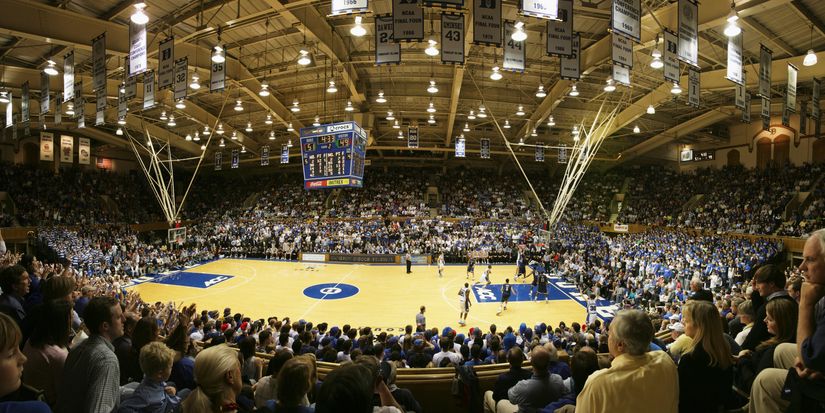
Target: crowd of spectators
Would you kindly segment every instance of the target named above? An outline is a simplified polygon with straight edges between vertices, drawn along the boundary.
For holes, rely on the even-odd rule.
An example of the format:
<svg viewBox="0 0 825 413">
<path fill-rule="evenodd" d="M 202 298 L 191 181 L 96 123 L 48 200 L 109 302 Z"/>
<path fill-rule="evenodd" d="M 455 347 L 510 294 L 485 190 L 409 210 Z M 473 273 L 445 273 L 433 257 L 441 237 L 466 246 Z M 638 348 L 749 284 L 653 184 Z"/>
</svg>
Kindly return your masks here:
<svg viewBox="0 0 825 413">
<path fill-rule="evenodd" d="M 425 202 L 426 184 L 425 176 L 420 170 L 410 171 L 379 171 L 370 169 L 365 172 L 364 180 L 366 183 L 363 188 L 343 188 L 327 212 L 327 217 L 350 218 L 383 217 L 389 216 L 406 217 L 430 217 L 430 211 Z"/>
</svg>

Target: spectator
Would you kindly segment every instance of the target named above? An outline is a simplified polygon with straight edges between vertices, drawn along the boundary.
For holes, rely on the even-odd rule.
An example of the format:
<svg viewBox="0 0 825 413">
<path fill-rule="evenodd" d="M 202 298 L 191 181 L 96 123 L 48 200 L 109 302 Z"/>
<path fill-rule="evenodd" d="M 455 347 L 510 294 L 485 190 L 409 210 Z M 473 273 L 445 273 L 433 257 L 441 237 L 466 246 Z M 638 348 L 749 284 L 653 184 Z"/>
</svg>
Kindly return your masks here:
<svg viewBox="0 0 825 413">
<path fill-rule="evenodd" d="M 517 383 L 523 380 L 528 380 L 532 375 L 531 371 L 522 368 L 524 357 L 522 350 L 518 347 L 513 347 L 507 353 L 507 360 L 509 364 L 509 371 L 498 376 L 494 385 L 494 391 L 486 391 L 484 395 L 485 401 L 484 405 L 486 412 L 496 412 L 498 404 L 503 403 L 506 407 L 515 408 L 509 401 L 507 394 L 510 389 Z"/>
<path fill-rule="evenodd" d="M 23 384 L 21 378 L 26 357 L 20 350 L 20 342 L 22 335 L 18 325 L 10 316 L 0 313 L 0 346 L 3 356 L 0 362 L 0 413 L 49 413 L 50 409 L 44 401 L 42 393 Z"/>
<path fill-rule="evenodd" d="M 702 300 L 706 301 L 713 302 L 713 297 L 711 292 L 703 288 L 703 284 L 700 278 L 695 277 L 691 279 L 690 284 L 691 292 L 692 290 L 691 300 Z"/>
<path fill-rule="evenodd" d="M 683 353 L 692 345 L 692 339 L 685 334 L 685 325 L 681 322 L 676 322 L 667 326 L 671 331 L 671 337 L 674 341 L 667 346 L 667 351 L 675 361 L 678 361 Z"/>
<path fill-rule="evenodd" d="M 548 343 L 543 346 L 549 353 L 550 361 L 548 365 L 548 370 L 550 373 L 557 374 L 564 380 L 570 377 L 571 373 L 570 367 L 567 362 L 560 361 L 558 351 L 552 343 Z"/>
<path fill-rule="evenodd" d="M 22 326 L 23 321 L 26 317 L 26 311 L 24 308 L 24 296 L 28 294 L 31 281 L 28 273 L 24 267 L 20 265 L 14 265 L 4 269 L 0 275 L 0 289 L 2 289 L 2 295 L 0 295 L 0 312 L 4 313 L 10 316 L 17 322 L 18 326 Z"/>
<path fill-rule="evenodd" d="M 147 316 L 139 319 L 132 334 L 132 345 L 125 360 L 125 364 L 121 365 L 121 384 L 125 384 L 131 382 L 137 382 L 141 381 L 144 374 L 140 367 L 139 356 L 142 347 L 151 342 L 158 340 L 160 331 L 159 320 L 152 316 Z"/>
<path fill-rule="evenodd" d="M 576 401 L 576 411 L 590 413 L 635 413 L 653 411 L 661 413 L 678 412 L 679 389 L 677 367 L 666 353 L 658 351 L 647 352 L 653 336 L 653 327 L 647 315 L 638 310 L 624 310 L 617 313 L 610 326 L 608 341 L 613 362 L 609 369 L 597 371 L 590 376 Z"/>
<path fill-rule="evenodd" d="M 181 392 L 182 396 L 178 395 L 175 387 L 167 385 L 166 381 L 171 373 L 175 352 L 160 342 L 152 342 L 141 348 L 140 359 L 141 368 L 145 375 L 139 386 L 135 390 L 131 397 L 125 399 L 118 409 L 118 413 L 170 413 L 175 411 L 180 407 L 181 397 L 185 397 L 188 391 Z"/>
<path fill-rule="evenodd" d="M 214 346 L 201 351 L 196 358 L 194 371 L 197 387 L 183 402 L 183 413 L 217 413 L 225 411 L 239 411 L 240 407 L 236 401 L 237 396 L 241 393 L 243 385 L 239 360 L 236 352 L 227 346 Z"/>
<path fill-rule="evenodd" d="M 266 406 L 267 401 L 275 399 L 277 394 L 278 382 L 277 378 L 280 370 L 287 361 L 293 358 L 292 352 L 284 350 L 280 350 L 270 359 L 265 376 L 253 386 L 255 405 L 259 408 Z M 309 406 L 309 402 L 306 398 L 301 405 Z"/>
<path fill-rule="evenodd" d="M 777 266 L 768 264 L 760 267 L 754 275 L 753 280 L 754 292 L 751 299 L 755 303 L 759 302 L 762 303 L 757 309 L 753 327 L 741 347 L 744 350 L 755 350 L 758 345 L 770 337 L 765 320 L 767 303 L 776 299 L 783 299 L 795 302 L 784 289 L 786 280 L 784 274 Z"/>
<path fill-rule="evenodd" d="M 66 413 L 111 412 L 117 408 L 120 395 L 119 391 L 120 369 L 111 342 L 123 334 L 124 316 L 119 302 L 110 297 L 95 297 L 90 301 L 83 314 L 85 324 L 89 331 L 90 337 L 70 352 L 65 363 L 55 411 L 57 413 Z"/>
<path fill-rule="evenodd" d="M 723 409 L 730 396 L 733 380 L 733 366 L 730 348 L 722 333 L 722 320 L 717 310 L 711 303 L 701 300 L 692 300 L 683 307 L 683 319 L 685 326 L 685 334 L 693 340 L 678 362 L 679 384 L 679 413 L 696 413 L 715 412 Z"/>
<path fill-rule="evenodd" d="M 423 413 L 423 410 L 419 403 L 411 391 L 407 389 L 396 386 L 397 368 L 394 363 L 386 362 L 381 362 L 380 367 L 380 371 L 384 380 L 394 399 L 403 407 L 405 411 L 410 412 Z"/>
<path fill-rule="evenodd" d="M 292 358 L 287 361 L 280 370 L 277 377 L 277 400 L 269 400 L 266 407 L 271 411 L 275 413 L 287 412 L 292 413 L 313 413 L 314 409 L 304 404 L 308 393 L 313 387 L 312 375 L 310 371 L 310 365 L 298 358 Z"/>
<path fill-rule="evenodd" d="M 532 378 L 517 382 L 507 393 L 510 403 L 517 405 L 519 413 L 531 413 L 536 412 L 548 404 L 557 401 L 564 393 L 564 386 L 561 376 L 549 372 L 550 354 L 544 347 L 540 346 L 533 349 L 531 353 L 531 359 L 533 370 Z"/>
<path fill-rule="evenodd" d="M 557 410 L 565 406 L 571 406 L 566 409 L 575 411 L 576 398 L 584 387 L 588 379 L 592 374 L 600 369 L 599 364 L 598 357 L 594 349 L 587 347 L 583 347 L 571 357 L 572 376 L 564 380 L 565 390 L 565 395 L 559 400 L 546 406 L 541 412 L 544 413 L 553 413 Z"/>
<path fill-rule="evenodd" d="M 263 373 L 263 361 L 255 355 L 256 345 L 255 337 L 247 336 L 240 341 L 238 345 L 240 358 L 242 367 L 242 374 L 245 381 L 252 385 L 254 385 L 261 377 Z"/>
<path fill-rule="evenodd" d="M 27 360 L 23 376 L 24 382 L 44 391 L 46 401 L 51 405 L 55 405 L 60 385 L 65 362 L 69 352 L 68 347 L 73 332 L 71 328 L 71 304 L 65 300 L 50 300 L 35 310 L 32 316 L 34 323 L 34 329 L 30 338 L 24 347 L 23 352 L 26 356 Z"/>
<path fill-rule="evenodd" d="M 739 305 L 738 309 L 740 321 L 744 326 L 741 331 L 735 336 L 735 342 L 740 346 L 743 344 L 753 326 L 755 317 L 752 300 L 746 300 Z"/>
</svg>

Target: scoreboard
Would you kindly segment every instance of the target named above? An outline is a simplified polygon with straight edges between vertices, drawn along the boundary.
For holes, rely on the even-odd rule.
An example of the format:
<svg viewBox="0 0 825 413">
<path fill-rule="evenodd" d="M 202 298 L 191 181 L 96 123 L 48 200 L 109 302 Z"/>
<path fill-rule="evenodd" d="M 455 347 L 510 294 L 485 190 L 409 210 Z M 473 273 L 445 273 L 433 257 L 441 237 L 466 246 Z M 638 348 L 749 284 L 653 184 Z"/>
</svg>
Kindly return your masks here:
<svg viewBox="0 0 825 413">
<path fill-rule="evenodd" d="M 367 139 L 365 131 L 355 122 L 342 122 L 314 127 L 302 128 L 300 134 L 301 152 L 305 189 L 316 189 L 346 187 L 362 187 Z"/>
</svg>

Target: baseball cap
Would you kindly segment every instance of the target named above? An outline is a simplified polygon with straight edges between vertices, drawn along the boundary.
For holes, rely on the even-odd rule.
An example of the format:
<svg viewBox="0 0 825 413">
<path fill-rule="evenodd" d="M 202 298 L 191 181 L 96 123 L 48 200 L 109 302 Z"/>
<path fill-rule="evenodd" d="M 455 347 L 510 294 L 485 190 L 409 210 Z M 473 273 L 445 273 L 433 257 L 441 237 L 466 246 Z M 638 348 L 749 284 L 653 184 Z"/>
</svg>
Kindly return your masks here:
<svg viewBox="0 0 825 413">
<path fill-rule="evenodd" d="M 685 331 L 685 326 L 681 322 L 677 322 L 673 324 L 668 326 L 668 328 L 677 332 L 684 333 Z"/>
</svg>

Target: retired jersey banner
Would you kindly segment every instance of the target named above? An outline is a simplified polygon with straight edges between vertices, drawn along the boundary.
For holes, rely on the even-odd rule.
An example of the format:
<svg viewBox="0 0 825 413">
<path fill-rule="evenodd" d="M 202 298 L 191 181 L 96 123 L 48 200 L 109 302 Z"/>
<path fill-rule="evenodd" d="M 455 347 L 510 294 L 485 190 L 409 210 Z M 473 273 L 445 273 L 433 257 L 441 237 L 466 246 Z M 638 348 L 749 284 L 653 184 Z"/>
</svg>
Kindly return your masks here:
<svg viewBox="0 0 825 413">
<path fill-rule="evenodd" d="M 176 100 L 186 99 L 188 88 L 187 82 L 188 78 L 188 57 L 184 57 L 175 61 L 175 71 L 174 94 L 174 99 Z"/>
<path fill-rule="evenodd" d="M 394 41 L 421 41 L 424 37 L 424 11 L 418 0 L 392 0 L 392 6 Z"/>
<path fill-rule="evenodd" d="M 231 169 L 237 169 L 239 166 L 239 150 L 237 149 L 233 149 L 231 153 Z"/>
<path fill-rule="evenodd" d="M 558 150 L 558 154 L 557 161 L 560 164 L 566 164 L 568 161 L 568 150 L 565 144 L 561 144 Z"/>
<path fill-rule="evenodd" d="M 760 59 L 759 82 L 759 86 L 757 95 L 763 97 L 770 98 L 771 94 L 770 87 L 771 89 L 772 63 L 772 51 L 762 44 L 760 46 Z"/>
<path fill-rule="evenodd" d="M 419 128 L 416 126 L 410 126 L 408 129 L 408 148 L 419 148 Z"/>
<path fill-rule="evenodd" d="M 742 33 L 734 37 L 728 37 L 727 54 L 727 66 L 726 79 L 727 79 L 739 85 L 743 84 L 744 80 L 743 73 L 743 54 L 742 43 L 744 34 Z"/>
<path fill-rule="evenodd" d="M 331 16 L 334 16 L 343 14 L 364 13 L 369 11 L 368 4 L 368 0 L 332 0 L 331 5 Z"/>
<path fill-rule="evenodd" d="M 817 78 L 813 78 L 812 97 L 812 102 L 811 117 L 817 120 L 821 119 L 820 118 L 820 101 L 821 81 Z"/>
<path fill-rule="evenodd" d="M 174 37 L 170 37 L 161 41 L 159 44 L 158 61 L 158 89 L 162 90 L 166 88 L 172 88 L 174 84 L 174 73 L 175 69 L 174 64 Z"/>
<path fill-rule="evenodd" d="M 523 0 L 519 2 L 521 5 L 519 11 L 522 15 L 542 19 L 559 20 L 559 15 L 558 11 L 559 7 L 559 0 Z"/>
<path fill-rule="evenodd" d="M 74 51 L 72 51 L 64 56 L 64 61 L 63 66 L 64 70 L 63 75 L 63 101 L 68 102 L 74 98 Z"/>
<path fill-rule="evenodd" d="M 211 62 L 210 90 L 210 92 L 215 92 L 224 90 L 225 86 L 226 70 L 226 62 L 219 63 Z M 217 52 L 214 50 L 213 54 Z"/>
<path fill-rule="evenodd" d="M 569 56 L 573 54 L 573 50 L 572 38 L 574 33 L 573 28 L 573 0 L 559 0 L 559 9 L 558 14 L 559 20 L 552 20 L 547 22 L 547 33 L 546 54 L 552 56 Z"/>
<path fill-rule="evenodd" d="M 747 92 L 746 87 L 746 72 L 743 72 L 743 80 L 742 84 L 737 84 L 735 88 L 735 107 L 741 109 L 745 109 L 745 96 Z"/>
<path fill-rule="evenodd" d="M 459 158 L 463 158 L 466 156 L 465 151 L 465 139 L 463 138 L 457 138 L 455 142 L 455 157 Z"/>
<path fill-rule="evenodd" d="M 571 80 L 579 80 L 581 76 L 580 65 L 580 37 L 578 33 L 573 35 L 573 54 L 568 57 L 560 57 L 560 75 L 562 79 Z"/>
<path fill-rule="evenodd" d="M 633 44 L 631 40 L 613 31 L 612 36 L 612 60 L 614 65 L 619 65 L 631 69 L 633 68 Z"/>
<path fill-rule="evenodd" d="M 73 143 L 74 141 L 72 136 L 62 135 L 61 137 L 60 160 L 61 163 L 73 163 L 73 150 L 74 146 Z"/>
<path fill-rule="evenodd" d="M 519 42 L 512 40 L 511 36 L 515 29 L 515 22 L 511 21 L 504 21 L 504 39 L 505 39 L 503 68 L 505 70 L 522 72 L 525 70 L 526 60 L 526 41 Z"/>
<path fill-rule="evenodd" d="M 742 110 L 742 115 L 741 120 L 743 123 L 747 123 L 750 124 L 751 122 L 751 97 L 750 93 L 745 92 L 745 104 L 743 109 Z"/>
<path fill-rule="evenodd" d="M 266 146 L 261 147 L 261 154 L 260 152 L 261 160 L 261 166 L 268 166 L 269 164 L 270 147 L 268 145 L 264 145 Z"/>
<path fill-rule="evenodd" d="M 40 161 L 54 161 L 54 137 L 53 133 L 47 132 L 40 132 Z"/>
<path fill-rule="evenodd" d="M 442 63 L 450 63 L 463 65 L 465 61 L 464 38 L 464 14 L 441 13 L 441 59 Z"/>
<path fill-rule="evenodd" d="M 688 104 L 696 108 L 700 108 L 700 75 L 699 70 L 692 66 L 689 67 L 688 80 Z"/>
<path fill-rule="evenodd" d="M 612 65 L 612 74 L 613 80 L 617 83 L 630 87 L 631 85 L 631 74 L 630 69 L 625 67 L 617 65 Z"/>
<path fill-rule="evenodd" d="M 78 145 L 79 149 L 78 154 L 78 163 L 80 164 L 89 165 L 91 156 L 90 149 L 90 139 L 81 137 L 78 140 Z"/>
<path fill-rule="evenodd" d="M 641 0 L 613 0 L 612 5 L 611 28 L 614 33 L 619 33 L 632 39 L 637 42 L 641 42 L 641 17 L 642 13 L 641 4 Z"/>
<path fill-rule="evenodd" d="M 486 138 L 482 138 L 480 141 L 480 157 L 483 159 L 489 159 L 490 157 L 490 139 Z"/>
<path fill-rule="evenodd" d="M 214 169 L 216 171 L 220 171 L 222 167 L 222 152 L 218 151 L 219 152 L 215 152 Z"/>
<path fill-rule="evenodd" d="M 666 81 L 680 83 L 680 67 L 677 53 L 678 51 L 678 36 L 673 32 L 665 29 L 664 34 L 663 51 L 664 77 Z"/>
<path fill-rule="evenodd" d="M 21 122 L 30 122 L 30 110 L 29 105 L 30 97 L 29 82 L 27 81 L 22 84 L 21 105 L 21 117 L 22 115 Z"/>
<path fill-rule="evenodd" d="M 50 94 L 49 75 L 44 72 L 41 72 L 40 87 L 41 85 L 40 95 L 40 116 L 50 112 Z"/>
<path fill-rule="evenodd" d="M 798 71 L 797 67 L 792 64 L 788 64 L 787 70 L 788 70 L 787 76 L 786 99 L 786 104 L 788 108 L 791 112 L 796 112 L 797 88 L 797 83 Z"/>
<path fill-rule="evenodd" d="M 137 24 L 130 21 L 129 27 L 130 35 L 129 70 L 130 76 L 134 76 L 138 74 L 142 73 L 148 69 L 147 59 L 146 26 L 143 24 Z"/>
<path fill-rule="evenodd" d="M 678 0 L 678 59 L 692 66 L 698 66 L 698 3 L 693 0 Z"/>
<path fill-rule="evenodd" d="M 544 162 L 545 160 L 545 149 L 540 142 L 539 146 L 535 146 L 535 161 L 538 162 Z"/>
<path fill-rule="evenodd" d="M 144 73 L 143 86 L 144 91 L 143 96 L 143 109 L 149 109 L 155 105 L 155 73 L 153 70 L 149 70 Z"/>
<path fill-rule="evenodd" d="M 401 49 L 400 44 L 394 41 L 393 17 L 390 15 L 375 16 L 376 56 L 376 65 L 389 64 L 399 64 L 401 61 Z"/>
<path fill-rule="evenodd" d="M 106 64 L 106 32 L 98 36 L 92 40 L 92 47 L 93 83 L 93 87 L 96 91 L 100 89 L 104 90 L 105 94 L 106 86 L 107 69 Z"/>
<path fill-rule="evenodd" d="M 284 144 L 286 145 L 282 145 L 282 147 L 280 161 L 281 164 L 288 164 L 289 162 L 289 156 L 290 154 L 289 145 Z"/>
<path fill-rule="evenodd" d="M 501 0 L 473 0 L 473 43 L 501 47 L 502 43 L 502 7 Z"/>
</svg>

